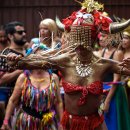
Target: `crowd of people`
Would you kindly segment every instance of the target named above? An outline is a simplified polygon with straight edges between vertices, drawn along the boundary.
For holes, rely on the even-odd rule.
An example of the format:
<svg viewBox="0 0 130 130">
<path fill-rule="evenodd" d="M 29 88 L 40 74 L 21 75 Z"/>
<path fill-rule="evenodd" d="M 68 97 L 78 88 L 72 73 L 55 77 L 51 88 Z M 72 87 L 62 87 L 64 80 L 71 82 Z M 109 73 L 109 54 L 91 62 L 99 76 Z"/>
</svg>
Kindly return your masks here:
<svg viewBox="0 0 130 130">
<path fill-rule="evenodd" d="M 26 31 L 23 24 L 17 21 L 10 22 L 0 28 L 0 88 L 0 130 L 130 130 L 130 77 L 130 55 L 129 57 L 130 49 L 130 20 L 119 23 L 114 23 L 110 17 L 105 15 L 102 10 L 103 9 L 103 5 L 91 0 L 85 0 L 81 5 L 81 9 L 72 13 L 72 14 L 61 22 L 58 17 L 54 20 L 50 18 L 43 19 L 39 24 L 39 34 L 36 38 L 32 38 L 29 43 L 26 38 Z M 98 50 L 94 48 L 98 41 L 99 46 Z M 62 37 L 58 37 L 58 31 L 62 32 Z"/>
</svg>

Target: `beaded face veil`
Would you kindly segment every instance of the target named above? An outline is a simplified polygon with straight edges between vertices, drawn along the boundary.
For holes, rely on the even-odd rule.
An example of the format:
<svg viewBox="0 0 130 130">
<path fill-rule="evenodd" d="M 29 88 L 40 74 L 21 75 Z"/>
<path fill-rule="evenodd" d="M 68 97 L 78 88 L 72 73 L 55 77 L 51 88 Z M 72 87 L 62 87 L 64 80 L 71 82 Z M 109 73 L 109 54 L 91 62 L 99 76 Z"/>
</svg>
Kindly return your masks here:
<svg viewBox="0 0 130 130">
<path fill-rule="evenodd" d="M 84 27 L 80 26 L 72 26 L 71 29 L 70 35 L 69 36 L 70 44 L 78 44 L 84 46 L 85 48 L 90 47 L 91 47 L 91 28 L 87 26 Z"/>
<path fill-rule="evenodd" d="M 69 36 L 70 40 L 70 44 L 73 44 L 80 45 L 87 49 L 91 49 L 91 28 L 88 26 L 83 26 L 85 27 L 81 26 L 73 26 L 72 25 L 70 34 Z M 90 75 L 91 73 L 92 75 L 93 70 L 91 66 L 91 62 L 88 66 L 88 64 L 85 64 L 85 65 L 80 62 L 79 58 L 77 58 L 76 65 L 76 70 L 78 75 L 82 77 L 85 77 Z"/>
</svg>

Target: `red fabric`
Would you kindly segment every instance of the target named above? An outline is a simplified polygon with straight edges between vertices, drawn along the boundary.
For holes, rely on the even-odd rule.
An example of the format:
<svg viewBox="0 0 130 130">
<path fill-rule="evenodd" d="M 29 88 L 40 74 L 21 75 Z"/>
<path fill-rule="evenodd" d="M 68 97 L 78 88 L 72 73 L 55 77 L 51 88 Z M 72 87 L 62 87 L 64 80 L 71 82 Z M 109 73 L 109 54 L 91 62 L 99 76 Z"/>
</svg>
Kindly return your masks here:
<svg viewBox="0 0 130 130">
<path fill-rule="evenodd" d="M 69 83 L 62 79 L 62 85 L 64 89 L 65 92 L 68 93 L 78 92 L 82 92 L 82 97 L 80 97 L 78 104 L 78 105 L 82 105 L 86 103 L 85 102 L 87 101 L 87 96 L 90 91 L 91 94 L 98 95 L 99 95 L 103 93 L 103 83 L 100 81 L 96 81 L 86 86 L 83 86 L 75 85 L 71 83 Z"/>
<path fill-rule="evenodd" d="M 93 130 L 99 126 L 99 125 L 103 123 L 104 119 L 103 115 L 101 116 L 100 117 L 97 113 L 97 115 L 85 116 L 80 116 L 70 115 L 66 110 L 63 115 L 62 122 L 61 121 L 64 130 Z"/>
<path fill-rule="evenodd" d="M 99 31 L 104 31 L 109 32 L 109 26 L 111 22 L 112 24 L 112 20 L 108 17 L 104 16 L 102 12 L 94 10 L 93 12 L 89 13 L 87 11 L 87 9 L 80 9 L 82 10 L 78 10 L 76 13 L 76 11 L 74 12 L 68 17 L 64 19 L 63 19 L 62 23 L 65 25 L 65 29 L 69 32 L 71 30 L 71 26 L 75 25 L 77 24 L 73 24 L 74 22 L 77 18 L 77 13 L 80 12 L 83 14 L 88 14 L 92 14 L 92 15 L 94 18 L 94 23 L 93 25 L 87 24 L 83 24 L 84 18 L 82 17 L 78 18 L 77 23 L 78 25 L 85 26 L 91 26 L 92 32 L 92 38 L 93 38 L 95 39 L 97 35 L 96 32 Z"/>
</svg>

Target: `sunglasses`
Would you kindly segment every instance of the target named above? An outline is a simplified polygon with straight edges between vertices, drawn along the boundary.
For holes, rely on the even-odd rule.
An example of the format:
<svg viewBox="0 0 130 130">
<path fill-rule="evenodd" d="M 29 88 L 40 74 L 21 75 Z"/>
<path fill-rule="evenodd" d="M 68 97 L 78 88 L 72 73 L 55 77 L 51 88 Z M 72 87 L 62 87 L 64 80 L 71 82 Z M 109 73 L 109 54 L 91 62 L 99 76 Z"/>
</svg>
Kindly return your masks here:
<svg viewBox="0 0 130 130">
<path fill-rule="evenodd" d="M 16 31 L 14 32 L 20 35 L 23 35 L 21 34 L 26 33 L 26 30 L 18 30 L 20 31 Z"/>
</svg>

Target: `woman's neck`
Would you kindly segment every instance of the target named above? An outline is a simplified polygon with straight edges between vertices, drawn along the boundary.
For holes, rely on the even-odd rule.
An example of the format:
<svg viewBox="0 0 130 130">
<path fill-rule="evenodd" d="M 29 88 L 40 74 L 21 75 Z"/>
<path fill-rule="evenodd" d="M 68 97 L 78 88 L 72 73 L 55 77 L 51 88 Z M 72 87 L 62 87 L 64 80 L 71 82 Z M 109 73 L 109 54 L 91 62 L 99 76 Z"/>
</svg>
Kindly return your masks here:
<svg viewBox="0 0 130 130">
<path fill-rule="evenodd" d="M 105 48 L 109 51 L 115 50 L 116 48 L 112 46 L 108 46 Z"/>
<path fill-rule="evenodd" d="M 82 64 L 89 64 L 91 61 L 93 57 L 93 52 L 91 51 L 87 52 L 84 54 L 86 55 L 78 54 L 77 58 L 79 59 Z"/>
<path fill-rule="evenodd" d="M 130 53 L 130 47 L 126 49 L 125 48 L 125 53 Z"/>
<path fill-rule="evenodd" d="M 44 70 L 39 69 L 37 70 L 32 70 L 31 72 L 31 76 L 33 76 L 35 78 L 41 78 L 41 76 L 44 77 L 48 77 L 49 73 L 48 72 Z"/>
<path fill-rule="evenodd" d="M 40 38 L 40 42 L 41 42 L 46 45 L 47 47 L 51 48 L 52 40 L 51 40 L 51 37 L 45 39 L 44 38 Z M 44 39 L 44 40 L 43 40 Z"/>
</svg>

